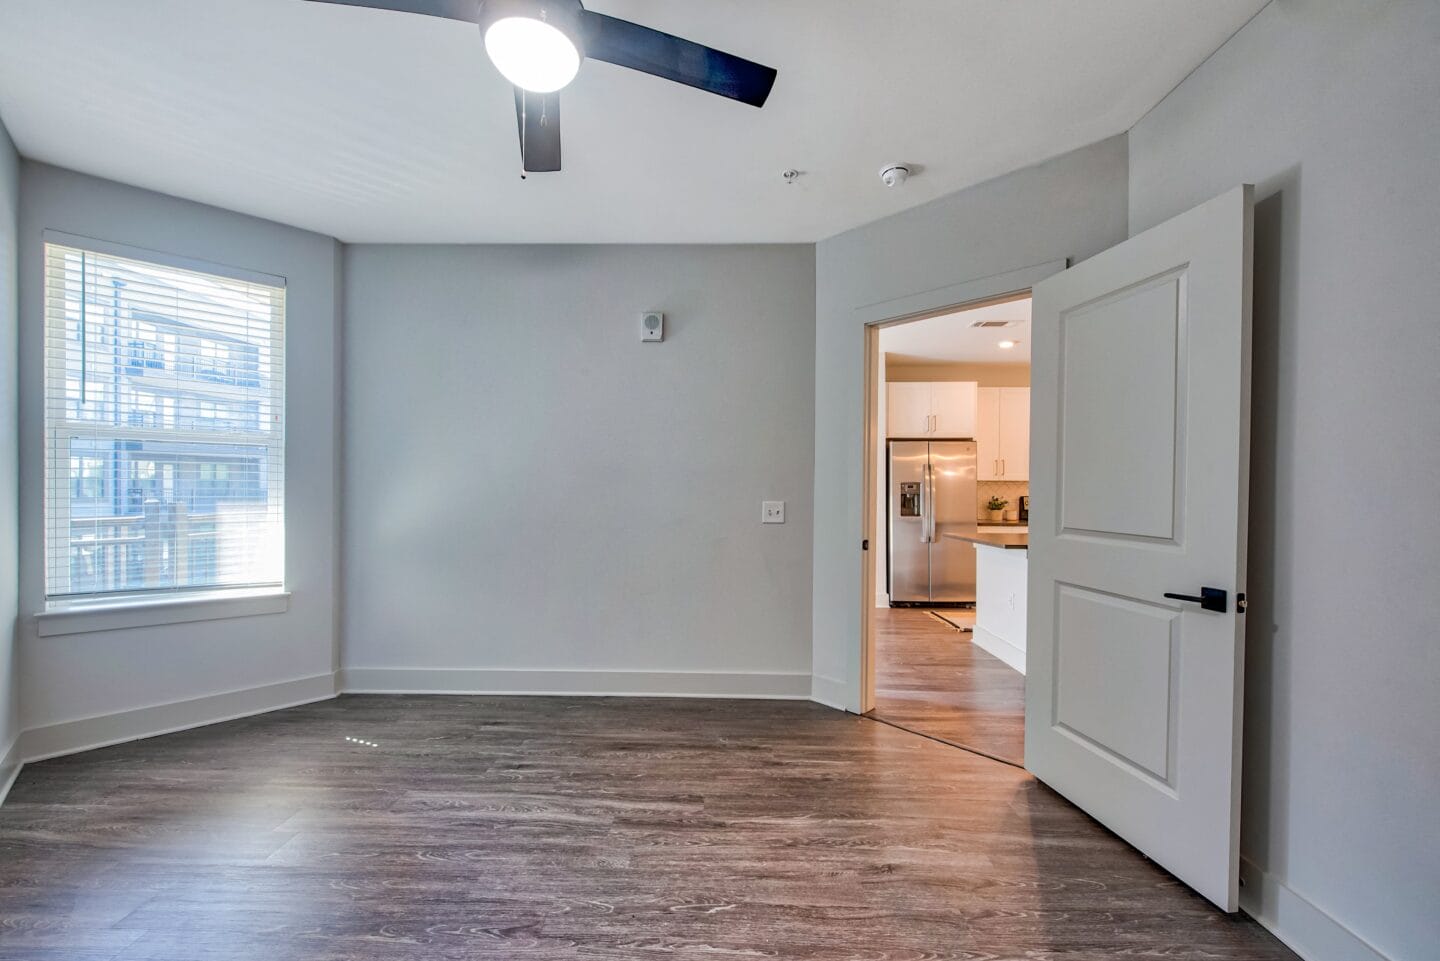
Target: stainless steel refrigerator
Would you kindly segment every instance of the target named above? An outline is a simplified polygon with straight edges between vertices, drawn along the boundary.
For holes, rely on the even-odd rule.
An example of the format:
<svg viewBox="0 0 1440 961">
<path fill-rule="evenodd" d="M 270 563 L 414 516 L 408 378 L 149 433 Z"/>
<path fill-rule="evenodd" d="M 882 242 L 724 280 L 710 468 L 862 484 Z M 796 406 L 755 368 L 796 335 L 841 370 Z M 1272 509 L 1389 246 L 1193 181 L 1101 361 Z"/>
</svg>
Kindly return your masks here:
<svg viewBox="0 0 1440 961">
<path fill-rule="evenodd" d="M 977 533 L 977 485 L 976 444 L 972 441 L 889 440 L 888 509 L 889 593 L 891 606 L 975 603 L 976 567 L 974 544 L 946 535 Z"/>
</svg>

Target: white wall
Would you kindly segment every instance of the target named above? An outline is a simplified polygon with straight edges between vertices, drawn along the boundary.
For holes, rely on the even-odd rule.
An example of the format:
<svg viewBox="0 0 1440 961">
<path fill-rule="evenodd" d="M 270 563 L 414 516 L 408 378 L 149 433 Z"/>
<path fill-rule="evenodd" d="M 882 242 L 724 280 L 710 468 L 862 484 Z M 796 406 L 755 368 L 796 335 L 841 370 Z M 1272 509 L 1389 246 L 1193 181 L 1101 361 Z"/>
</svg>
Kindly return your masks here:
<svg viewBox="0 0 1440 961">
<path fill-rule="evenodd" d="M 1440 514 L 1433 505 L 1440 468 L 1440 268 L 1440 6 L 1431 0 L 1367 3 L 1277 0 L 1143 120 L 1131 133 L 1130 221 L 1136 232 L 1243 181 L 1257 183 L 1254 398 L 1244 793 L 1242 852 L 1253 866 L 1246 896 L 1263 913 L 1291 909 L 1278 926 L 1291 943 L 1316 961 L 1365 956 L 1341 936 L 1322 944 L 1327 925 L 1303 901 L 1396 961 L 1434 958 L 1440 939 L 1440 646 L 1435 637 L 1440 618 Z"/>
<path fill-rule="evenodd" d="M 17 318 L 18 305 L 16 236 L 18 231 L 19 159 L 5 127 L 0 121 L 0 798 L 4 795 L 17 762 L 10 752 L 20 732 L 18 695 L 19 691 L 14 635 L 17 609 L 17 571 L 18 555 L 17 508 L 18 458 Z"/>
<path fill-rule="evenodd" d="M 855 711 L 859 706 L 859 653 L 862 525 L 861 521 L 864 323 L 1005 292 L 1025 270 L 1066 258 L 1081 259 L 1126 237 L 1126 142 L 1122 135 L 823 241 L 816 249 L 815 402 L 815 516 L 813 626 L 814 697 Z"/>
<path fill-rule="evenodd" d="M 809 694 L 815 254 L 810 246 L 400 247 L 355 245 L 346 251 L 345 442 L 345 676 L 348 687 L 400 689 Z M 665 342 L 641 344 L 638 314 L 653 307 L 667 312 Z M 787 524 L 761 526 L 761 499 L 787 500 Z"/>
<path fill-rule="evenodd" d="M 207 718 L 207 707 L 121 719 L 112 716 L 209 695 L 314 679 L 304 690 L 330 689 L 336 655 L 338 438 L 336 427 L 339 244 L 327 237 L 26 161 L 21 164 L 20 244 L 21 298 L 20 362 L 22 472 L 20 479 L 20 655 L 24 743 L 44 743 L 49 750 L 69 745 L 54 726 L 86 738 L 131 733 L 154 717 L 189 722 Z M 42 518 L 43 448 L 42 371 L 42 235 L 47 228 L 287 277 L 287 582 L 293 596 L 287 613 L 139 629 L 45 637 L 36 636 L 34 614 L 43 608 Z M 228 714 L 265 705 L 265 700 L 229 698 L 214 708 Z M 64 722 L 109 715 L 106 723 L 63 727 Z M 279 698 L 295 693 L 293 684 L 278 690 Z"/>
</svg>

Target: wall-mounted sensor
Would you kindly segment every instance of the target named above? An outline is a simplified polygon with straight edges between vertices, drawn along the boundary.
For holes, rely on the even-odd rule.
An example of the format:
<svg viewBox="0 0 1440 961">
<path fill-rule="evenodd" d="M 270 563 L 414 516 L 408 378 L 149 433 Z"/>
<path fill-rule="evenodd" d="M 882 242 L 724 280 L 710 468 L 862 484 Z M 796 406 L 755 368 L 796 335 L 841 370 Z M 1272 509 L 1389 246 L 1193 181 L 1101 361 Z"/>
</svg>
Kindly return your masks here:
<svg viewBox="0 0 1440 961">
<path fill-rule="evenodd" d="M 651 311 L 641 314 L 641 342 L 662 342 L 664 335 L 664 316 L 662 312 Z"/>
<path fill-rule="evenodd" d="M 911 168 L 904 164 L 888 164 L 880 170 L 880 179 L 886 187 L 891 188 L 902 186 L 911 174 Z"/>
</svg>

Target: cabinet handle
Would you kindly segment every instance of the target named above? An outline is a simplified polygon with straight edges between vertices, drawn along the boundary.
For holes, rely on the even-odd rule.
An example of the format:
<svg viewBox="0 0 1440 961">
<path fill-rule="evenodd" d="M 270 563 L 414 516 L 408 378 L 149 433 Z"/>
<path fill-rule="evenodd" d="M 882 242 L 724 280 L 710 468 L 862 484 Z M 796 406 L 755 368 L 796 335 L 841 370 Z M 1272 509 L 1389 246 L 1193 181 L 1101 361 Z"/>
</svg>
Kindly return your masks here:
<svg viewBox="0 0 1440 961">
<path fill-rule="evenodd" d="M 1005 460 L 1001 458 L 1000 465 L 1000 476 L 1004 476 L 1005 472 Z"/>
</svg>

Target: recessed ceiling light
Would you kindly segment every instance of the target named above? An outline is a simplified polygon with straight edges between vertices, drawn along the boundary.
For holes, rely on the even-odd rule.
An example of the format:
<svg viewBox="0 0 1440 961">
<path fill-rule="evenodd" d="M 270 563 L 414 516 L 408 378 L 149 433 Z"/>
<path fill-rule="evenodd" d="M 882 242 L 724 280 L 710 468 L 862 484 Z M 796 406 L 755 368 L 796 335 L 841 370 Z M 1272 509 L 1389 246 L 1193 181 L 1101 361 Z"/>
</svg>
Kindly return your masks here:
<svg viewBox="0 0 1440 961">
<path fill-rule="evenodd" d="M 1017 346 L 1018 342 L 1014 340 L 1002 340 L 998 342 L 998 348 L 1007 350 L 1012 349 Z"/>
</svg>

